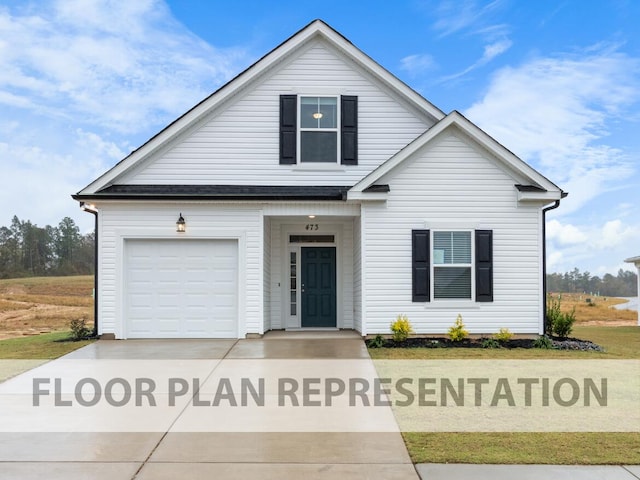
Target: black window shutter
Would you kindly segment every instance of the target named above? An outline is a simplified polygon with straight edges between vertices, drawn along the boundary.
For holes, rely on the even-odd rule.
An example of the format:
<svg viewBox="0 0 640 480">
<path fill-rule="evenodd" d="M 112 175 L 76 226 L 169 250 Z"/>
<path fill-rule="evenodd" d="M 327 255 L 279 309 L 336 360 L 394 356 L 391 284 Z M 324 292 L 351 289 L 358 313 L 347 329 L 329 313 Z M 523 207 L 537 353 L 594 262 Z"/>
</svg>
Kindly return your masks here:
<svg viewBox="0 0 640 480">
<path fill-rule="evenodd" d="M 412 302 L 430 302 L 430 234 L 429 230 L 412 230 Z"/>
<path fill-rule="evenodd" d="M 297 95 L 280 95 L 280 164 L 296 164 L 297 114 Z"/>
<path fill-rule="evenodd" d="M 475 247 L 476 253 L 475 264 L 476 274 L 476 302 L 493 302 L 493 253 L 492 230 L 475 230 Z"/>
<path fill-rule="evenodd" d="M 358 151 L 357 138 L 357 118 L 358 120 L 357 96 L 341 96 L 341 164 L 346 165 L 358 165 L 358 160 L 357 155 Z"/>
</svg>

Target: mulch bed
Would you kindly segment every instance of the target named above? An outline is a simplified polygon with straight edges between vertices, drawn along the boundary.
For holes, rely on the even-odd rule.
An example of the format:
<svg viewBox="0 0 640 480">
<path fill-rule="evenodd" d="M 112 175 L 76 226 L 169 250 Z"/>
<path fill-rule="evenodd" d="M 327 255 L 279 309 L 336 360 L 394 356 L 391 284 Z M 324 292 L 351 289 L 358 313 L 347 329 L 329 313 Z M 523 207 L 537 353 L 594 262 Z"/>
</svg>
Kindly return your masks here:
<svg viewBox="0 0 640 480">
<path fill-rule="evenodd" d="M 418 337 L 411 337 L 401 342 L 397 342 L 392 339 L 385 339 L 382 348 L 488 348 L 485 343 L 486 338 L 476 338 L 466 339 L 459 341 L 454 341 L 446 337 L 430 337 L 426 338 Z M 554 349 L 567 350 L 596 351 L 605 351 L 602 347 L 590 341 L 583 340 L 572 338 L 561 339 L 556 337 L 550 337 Z M 499 342 L 500 348 L 512 349 L 517 348 L 536 348 L 534 343 L 536 339 L 519 338 L 506 341 Z M 375 347 L 372 340 L 368 340 L 368 346 Z"/>
</svg>

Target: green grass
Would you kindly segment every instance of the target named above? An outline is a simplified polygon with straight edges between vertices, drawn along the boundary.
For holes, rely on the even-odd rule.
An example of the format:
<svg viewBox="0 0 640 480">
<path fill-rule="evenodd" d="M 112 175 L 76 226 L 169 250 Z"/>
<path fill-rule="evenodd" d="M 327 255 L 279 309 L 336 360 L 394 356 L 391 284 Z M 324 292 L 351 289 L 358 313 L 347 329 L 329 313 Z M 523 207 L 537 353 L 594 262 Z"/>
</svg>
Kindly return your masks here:
<svg viewBox="0 0 640 480">
<path fill-rule="evenodd" d="M 410 432 L 402 434 L 414 463 L 564 464 L 640 464 L 640 433 L 503 433 L 487 433 L 469 432 L 451 433 Z M 640 327 L 576 326 L 571 336 L 585 340 L 590 340 L 604 347 L 606 352 L 591 352 L 518 349 L 513 350 L 450 348 L 428 349 L 424 348 L 408 349 L 368 349 L 373 359 L 545 359 L 564 358 L 577 360 L 582 359 L 640 359 Z"/>
<path fill-rule="evenodd" d="M 65 341 L 69 336 L 69 332 L 56 332 L 47 334 L 0 340 L 0 382 L 39 365 L 49 360 L 57 358 L 86 345 L 93 342 L 93 340 L 74 341 Z"/>
<path fill-rule="evenodd" d="M 537 464 L 590 465 L 615 464 L 640 464 L 640 433 L 454 433 L 402 433 L 413 463 Z"/>
</svg>

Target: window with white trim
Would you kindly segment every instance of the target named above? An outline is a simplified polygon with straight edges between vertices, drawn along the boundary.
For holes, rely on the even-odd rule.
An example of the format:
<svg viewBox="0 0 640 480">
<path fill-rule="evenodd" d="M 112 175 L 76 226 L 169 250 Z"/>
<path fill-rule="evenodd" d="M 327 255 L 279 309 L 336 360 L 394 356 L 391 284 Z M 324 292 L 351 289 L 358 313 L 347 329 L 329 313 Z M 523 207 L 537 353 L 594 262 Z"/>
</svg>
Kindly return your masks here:
<svg viewBox="0 0 640 480">
<path fill-rule="evenodd" d="M 472 236 L 470 231 L 433 231 L 432 252 L 431 256 L 432 260 L 433 299 L 472 299 L 472 279 L 473 269 Z"/>
<path fill-rule="evenodd" d="M 299 107 L 300 163 L 337 163 L 338 159 L 339 138 L 338 134 L 339 128 L 338 98 L 334 96 L 300 96 Z"/>
</svg>

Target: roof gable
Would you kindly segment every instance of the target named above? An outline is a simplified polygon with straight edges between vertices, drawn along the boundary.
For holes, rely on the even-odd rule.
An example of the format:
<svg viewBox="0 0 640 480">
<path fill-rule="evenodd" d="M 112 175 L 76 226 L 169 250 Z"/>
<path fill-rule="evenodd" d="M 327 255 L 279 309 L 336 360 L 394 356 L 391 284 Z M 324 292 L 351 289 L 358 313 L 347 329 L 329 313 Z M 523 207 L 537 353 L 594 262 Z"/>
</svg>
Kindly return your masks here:
<svg viewBox="0 0 640 480">
<path fill-rule="evenodd" d="M 391 158 L 364 178 L 350 189 L 348 198 L 361 198 L 361 193 L 371 187 L 384 176 L 399 168 L 418 151 L 450 128 L 456 128 L 473 141 L 476 145 L 490 153 L 490 157 L 494 159 L 504 168 L 527 180 L 528 185 L 518 185 L 519 200 L 557 200 L 566 195 L 560 188 L 538 172 L 458 112 L 453 111 Z"/>
<path fill-rule="evenodd" d="M 154 153 L 160 150 L 204 118 L 218 106 L 243 89 L 249 86 L 269 70 L 302 49 L 311 41 L 320 38 L 338 50 L 388 88 L 392 89 L 397 95 L 420 111 L 437 121 L 444 117 L 444 113 L 370 58 L 340 34 L 321 20 L 315 20 L 280 45 L 169 125 L 138 149 L 134 151 L 115 166 L 82 190 L 79 195 L 93 194 L 110 185 L 117 179 Z"/>
</svg>

